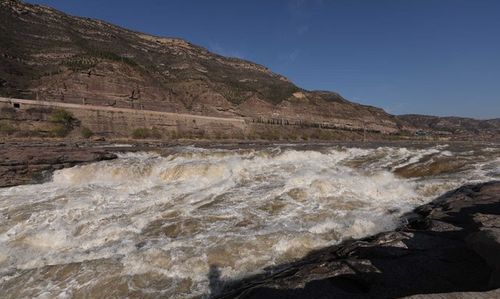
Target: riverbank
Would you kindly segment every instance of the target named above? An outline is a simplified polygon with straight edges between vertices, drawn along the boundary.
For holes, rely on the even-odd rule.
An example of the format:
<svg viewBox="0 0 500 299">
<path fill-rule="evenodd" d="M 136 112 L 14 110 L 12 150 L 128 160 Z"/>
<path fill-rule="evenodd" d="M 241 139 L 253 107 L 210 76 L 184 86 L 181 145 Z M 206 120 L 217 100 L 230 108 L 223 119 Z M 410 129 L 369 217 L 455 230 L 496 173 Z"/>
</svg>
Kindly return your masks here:
<svg viewBox="0 0 500 299">
<path fill-rule="evenodd" d="M 257 141 L 231 139 L 214 142 L 210 140 L 192 140 L 188 139 L 167 141 L 150 140 L 144 141 L 129 139 L 98 140 L 92 141 L 37 138 L 10 138 L 0 142 L 0 188 L 26 184 L 41 183 L 47 181 L 54 170 L 105 160 L 115 159 L 117 152 L 153 151 L 166 152 L 170 148 L 177 146 L 195 146 L 205 148 L 240 149 L 251 148 L 257 149 L 272 146 L 288 147 L 296 149 L 312 149 L 327 146 L 353 146 L 361 148 L 377 146 L 408 146 L 420 148 L 445 144 L 452 144 L 456 146 L 468 146 L 471 142 L 450 141 L 446 142 L 434 141 L 376 141 L 371 142 L 353 141 L 301 142 L 255 140 Z M 494 143 L 488 142 L 475 142 L 475 144 L 482 144 L 486 147 Z"/>
<path fill-rule="evenodd" d="M 33 142 L 29 143 L 5 143 L 0 145 L 0 187 L 7 187 L 25 184 L 40 183 L 48 180 L 53 171 L 77 165 L 106 160 L 114 159 L 118 157 L 107 148 L 97 148 L 90 146 L 81 146 L 71 145 L 64 143 L 40 143 Z"/>
<path fill-rule="evenodd" d="M 406 223 L 399 229 L 359 240 L 347 241 L 339 245 L 318 250 L 295 262 L 266 269 L 264 273 L 236 281 L 225 281 L 216 275 L 211 276 L 212 298 L 397 298 L 420 294 L 440 294 L 438 298 L 461 298 L 461 293 L 472 292 L 481 298 L 492 298 L 498 295 L 498 291 L 491 291 L 500 287 L 500 260 L 497 255 L 500 250 L 500 181 L 495 181 L 481 184 L 463 186 L 447 193 L 428 204 L 421 206 L 403 217 Z M 442 293 L 452 293 L 449 297 Z"/>
</svg>

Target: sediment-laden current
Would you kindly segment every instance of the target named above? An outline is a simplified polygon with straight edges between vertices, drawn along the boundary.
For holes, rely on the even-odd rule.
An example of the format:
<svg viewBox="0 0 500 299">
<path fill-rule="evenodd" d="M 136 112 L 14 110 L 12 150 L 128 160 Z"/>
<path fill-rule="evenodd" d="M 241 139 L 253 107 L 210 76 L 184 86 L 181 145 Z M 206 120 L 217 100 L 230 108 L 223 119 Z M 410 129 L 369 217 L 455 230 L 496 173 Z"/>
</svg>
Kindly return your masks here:
<svg viewBox="0 0 500 299">
<path fill-rule="evenodd" d="M 162 153 L 120 153 L 118 159 L 55 171 L 51 181 L 43 184 L 0 189 L 0 293 L 2 298 L 65 298 L 156 297 L 179 298 L 202 296 L 210 294 L 208 273 L 211 267 L 218 267 L 223 279 L 233 279 L 261 271 L 267 266 L 289 262 L 302 257 L 314 249 L 338 243 L 347 238 L 358 238 L 395 228 L 401 215 L 455 187 L 468 183 L 500 179 L 500 148 L 496 146 L 454 146 L 442 145 L 430 147 L 385 147 L 315 146 L 308 149 L 283 146 L 249 149 L 206 149 L 191 147 L 178 147 Z"/>
</svg>

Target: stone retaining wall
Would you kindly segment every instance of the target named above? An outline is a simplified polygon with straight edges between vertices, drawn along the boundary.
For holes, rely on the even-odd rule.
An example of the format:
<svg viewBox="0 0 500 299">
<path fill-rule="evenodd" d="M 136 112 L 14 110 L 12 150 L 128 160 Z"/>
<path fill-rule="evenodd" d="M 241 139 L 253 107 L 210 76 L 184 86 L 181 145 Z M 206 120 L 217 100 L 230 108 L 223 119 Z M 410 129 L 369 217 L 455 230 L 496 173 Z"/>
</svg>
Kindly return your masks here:
<svg viewBox="0 0 500 299">
<path fill-rule="evenodd" d="M 21 126 L 26 126 L 28 122 L 48 123 L 51 112 L 55 109 L 63 109 L 70 112 L 80 121 L 82 126 L 88 127 L 95 133 L 103 135 L 128 136 L 137 128 L 156 128 L 162 131 L 185 133 L 193 133 L 203 135 L 212 135 L 221 133 L 234 135 L 243 134 L 247 126 L 243 118 L 224 118 L 153 111 L 77 104 L 56 102 L 6 98 L 0 98 L 0 119 L 8 119 L 26 123 Z"/>
</svg>

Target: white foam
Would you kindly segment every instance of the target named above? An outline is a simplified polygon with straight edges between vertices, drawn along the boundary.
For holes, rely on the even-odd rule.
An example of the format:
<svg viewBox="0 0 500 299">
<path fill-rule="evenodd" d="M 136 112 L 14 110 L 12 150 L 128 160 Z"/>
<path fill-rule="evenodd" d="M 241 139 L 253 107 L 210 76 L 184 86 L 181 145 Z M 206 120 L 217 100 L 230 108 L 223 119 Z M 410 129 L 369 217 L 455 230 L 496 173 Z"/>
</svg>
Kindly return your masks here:
<svg viewBox="0 0 500 299">
<path fill-rule="evenodd" d="M 112 275 L 146 275 L 156 273 L 174 281 L 166 288 L 168 297 L 175 297 L 178 281 L 192 281 L 191 296 L 206 292 L 209 264 L 217 264 L 226 277 L 235 277 L 255 272 L 267 266 L 299 258 L 312 249 L 334 244 L 348 238 L 359 238 L 396 227 L 399 215 L 464 182 L 490 179 L 500 168 L 500 158 L 486 158 L 476 162 L 467 155 L 468 171 L 433 177 L 406 179 L 396 176 L 392 171 L 398 168 L 431 160 L 436 156 L 461 156 L 445 147 L 421 149 L 383 147 L 372 149 L 348 148 L 325 148 L 302 151 L 277 147 L 260 150 L 221 150 L 180 147 L 173 150 L 173 154 L 164 157 L 153 153 L 134 153 L 120 154 L 117 160 L 107 161 L 55 171 L 52 183 L 0 189 L 0 210 L 4 216 L 0 225 L 0 264 L 6 269 L 26 269 L 103 259 L 117 259 L 122 268 Z M 73 296 L 78 290 L 77 280 L 61 288 L 38 286 L 31 296 Z M 0 287 L 6 277 L 0 277 Z M 87 286 L 97 282 L 87 280 Z"/>
</svg>

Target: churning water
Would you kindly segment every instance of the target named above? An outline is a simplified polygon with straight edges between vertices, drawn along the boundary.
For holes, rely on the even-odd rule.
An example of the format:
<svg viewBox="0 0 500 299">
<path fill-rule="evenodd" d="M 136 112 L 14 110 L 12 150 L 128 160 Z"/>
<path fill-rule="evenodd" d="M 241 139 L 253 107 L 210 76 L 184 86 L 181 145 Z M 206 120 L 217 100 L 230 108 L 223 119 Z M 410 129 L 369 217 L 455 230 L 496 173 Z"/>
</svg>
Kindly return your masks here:
<svg viewBox="0 0 500 299">
<path fill-rule="evenodd" d="M 223 278 L 232 279 L 260 271 L 267 266 L 288 262 L 303 256 L 313 249 L 335 244 L 347 238 L 358 238 L 396 227 L 400 215 L 461 184 L 500 178 L 500 148 L 439 146 L 423 148 L 377 147 L 367 148 L 319 146 L 309 150 L 278 146 L 258 149 L 203 149 L 191 147 L 174 148 L 168 154 L 144 153 L 120 154 L 119 159 L 59 170 L 48 183 L 0 189 L 0 293 L 4 298 L 129 297 L 156 297 L 179 298 L 202 296 L 209 293 L 208 273 L 211 265 L 219 268 Z"/>
</svg>

